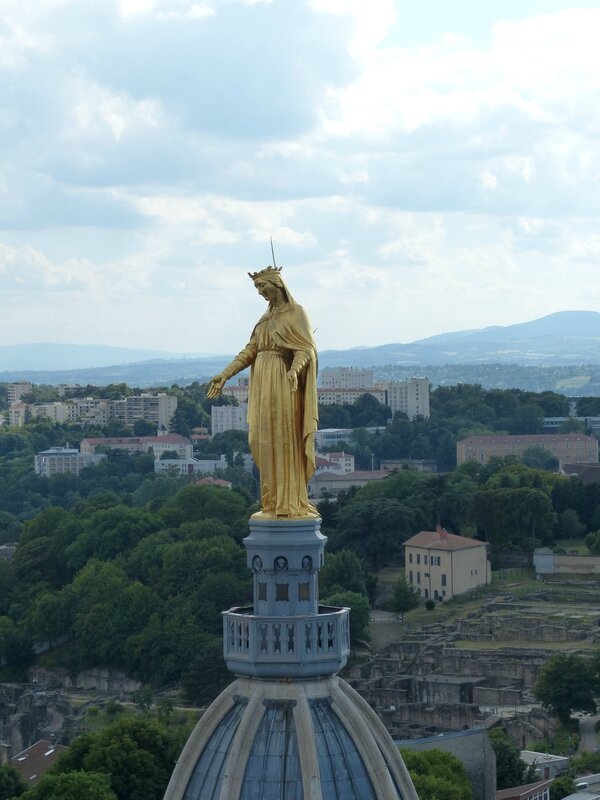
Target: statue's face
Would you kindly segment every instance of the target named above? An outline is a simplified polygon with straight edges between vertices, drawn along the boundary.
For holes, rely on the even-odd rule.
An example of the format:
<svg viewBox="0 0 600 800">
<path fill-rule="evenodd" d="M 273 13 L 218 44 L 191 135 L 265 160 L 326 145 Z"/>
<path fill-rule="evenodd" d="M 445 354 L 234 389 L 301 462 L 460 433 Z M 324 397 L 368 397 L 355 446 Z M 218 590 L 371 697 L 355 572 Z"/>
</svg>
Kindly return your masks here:
<svg viewBox="0 0 600 800">
<path fill-rule="evenodd" d="M 261 280 L 257 280 L 255 283 L 256 288 L 260 295 L 264 297 L 267 301 L 271 302 L 276 300 L 279 293 L 279 289 L 272 283 L 268 281 Z"/>
</svg>

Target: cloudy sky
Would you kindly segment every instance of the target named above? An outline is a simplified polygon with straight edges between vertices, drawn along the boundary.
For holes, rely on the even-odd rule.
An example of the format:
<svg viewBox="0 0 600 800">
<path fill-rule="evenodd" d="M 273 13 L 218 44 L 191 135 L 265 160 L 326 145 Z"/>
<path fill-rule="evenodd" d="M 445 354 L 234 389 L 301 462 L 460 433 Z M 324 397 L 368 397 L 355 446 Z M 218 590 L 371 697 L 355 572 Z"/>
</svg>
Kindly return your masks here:
<svg viewBox="0 0 600 800">
<path fill-rule="evenodd" d="M 109 344 L 192 353 L 232 352 L 242 346 L 264 306 L 245 273 L 270 264 L 269 235 L 294 295 L 310 313 L 320 349 L 411 341 L 441 332 L 520 322 L 563 309 L 600 310 L 600 7 L 597 0 L 173 0 L 0 0 L 0 343 L 55 342 Z"/>
</svg>

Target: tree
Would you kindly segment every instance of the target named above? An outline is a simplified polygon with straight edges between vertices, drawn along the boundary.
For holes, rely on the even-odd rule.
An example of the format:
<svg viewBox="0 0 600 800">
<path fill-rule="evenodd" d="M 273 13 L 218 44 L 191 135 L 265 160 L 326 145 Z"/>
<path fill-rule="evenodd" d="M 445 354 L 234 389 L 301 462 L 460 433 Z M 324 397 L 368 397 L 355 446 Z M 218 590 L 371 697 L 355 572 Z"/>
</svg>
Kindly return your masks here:
<svg viewBox="0 0 600 800">
<path fill-rule="evenodd" d="M 405 576 L 401 575 L 393 585 L 393 593 L 390 605 L 392 610 L 401 614 L 402 621 L 405 613 L 419 606 L 421 601 L 419 592 L 407 583 Z"/>
<path fill-rule="evenodd" d="M 338 592 L 322 600 L 323 605 L 336 606 L 341 607 L 345 606 L 350 607 L 350 641 L 355 643 L 360 639 L 368 638 L 368 628 L 370 617 L 370 607 L 367 598 L 363 595 L 350 591 Z"/>
<path fill-rule="evenodd" d="M 110 788 L 109 776 L 92 772 L 77 771 L 58 775 L 46 774 L 35 787 L 31 788 L 21 795 L 21 800 L 84 800 L 117 800 L 117 796 Z"/>
<path fill-rule="evenodd" d="M 221 640 L 216 637 L 205 637 L 202 647 L 198 649 L 196 658 L 183 675 L 181 682 L 183 693 L 187 703 L 199 706 L 209 705 L 217 696 L 232 680 L 231 674 L 227 671 L 223 659 L 223 649 Z"/>
<path fill-rule="evenodd" d="M 540 469 L 552 470 L 553 471 L 557 469 L 559 465 L 559 461 L 553 453 L 544 447 L 537 445 L 532 445 L 524 450 L 521 457 L 523 463 L 530 467 Z"/>
<path fill-rule="evenodd" d="M 2 765 L 0 768 L 0 800 L 12 800 L 17 797 L 21 796 L 26 789 L 26 784 L 17 770 L 13 767 L 9 765 Z"/>
<path fill-rule="evenodd" d="M 336 553 L 328 554 L 324 564 L 319 573 L 319 587 L 322 595 L 330 594 L 339 591 L 351 591 L 368 596 L 368 584 L 372 583 L 373 577 L 368 571 L 365 563 L 351 550 L 344 549 Z"/>
<path fill-rule="evenodd" d="M 67 752 L 61 755 L 53 770 L 61 776 L 65 773 L 71 774 L 80 771 L 102 773 L 109 777 L 111 793 L 98 796 L 97 800 L 122 800 L 161 800 L 182 744 L 177 737 L 153 721 L 139 718 L 121 720 L 94 734 L 85 734 L 74 741 Z M 55 800 L 54 795 L 36 797 L 34 794 L 30 800 Z M 80 792 L 72 800 L 90 799 L 86 792 Z M 57 795 L 56 800 L 63 800 L 63 795 Z"/>
<path fill-rule="evenodd" d="M 541 669 L 534 687 L 534 695 L 543 705 L 554 713 L 563 724 L 567 725 L 573 711 L 596 712 L 595 694 L 596 682 L 593 667 L 591 661 L 578 655 L 560 653 L 553 656 L 545 663 Z"/>
<path fill-rule="evenodd" d="M 154 698 L 152 688 L 148 686 L 142 686 L 133 693 L 132 698 L 140 710 L 145 713 L 149 711 L 152 706 Z"/>
<path fill-rule="evenodd" d="M 473 792 L 469 777 L 463 765 L 454 755 L 434 749 L 420 752 L 413 751 L 408 749 L 401 749 L 401 755 L 414 783 L 419 800 L 472 800 Z"/>
<path fill-rule="evenodd" d="M 558 776 L 554 779 L 550 787 L 550 800 L 560 800 L 576 792 L 575 784 L 573 778 L 567 774 Z"/>
<path fill-rule="evenodd" d="M 408 505 L 398 500 L 389 498 L 364 499 L 362 494 L 338 512 L 338 533 L 332 539 L 336 546 L 353 549 L 360 557 L 364 558 L 372 569 L 376 570 L 388 563 L 400 560 L 403 553 L 403 544 L 416 530 L 414 513 Z"/>
<path fill-rule="evenodd" d="M 586 525 L 582 523 L 576 510 L 568 508 L 559 514 L 559 526 L 560 538 L 569 539 L 577 539 L 585 533 L 586 529 Z"/>
<path fill-rule="evenodd" d="M 496 789 L 503 789 L 518 786 L 524 783 L 527 766 L 524 761 L 520 758 L 520 752 L 518 748 L 508 736 L 502 728 L 493 728 L 489 733 L 489 738 L 495 753 L 497 776 Z"/>
</svg>

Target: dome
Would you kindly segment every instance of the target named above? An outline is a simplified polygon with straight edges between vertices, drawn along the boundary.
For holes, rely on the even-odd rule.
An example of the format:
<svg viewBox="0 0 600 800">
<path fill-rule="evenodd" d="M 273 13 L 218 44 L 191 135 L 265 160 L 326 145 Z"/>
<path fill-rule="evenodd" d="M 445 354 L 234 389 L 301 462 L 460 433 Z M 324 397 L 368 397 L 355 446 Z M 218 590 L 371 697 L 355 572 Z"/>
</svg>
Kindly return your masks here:
<svg viewBox="0 0 600 800">
<path fill-rule="evenodd" d="M 414 787 L 398 751 L 375 712 L 351 687 L 337 676 L 319 680 L 279 681 L 238 678 L 212 704 L 197 725 L 179 759 L 166 792 L 164 800 L 327 800 L 417 800 Z"/>
</svg>

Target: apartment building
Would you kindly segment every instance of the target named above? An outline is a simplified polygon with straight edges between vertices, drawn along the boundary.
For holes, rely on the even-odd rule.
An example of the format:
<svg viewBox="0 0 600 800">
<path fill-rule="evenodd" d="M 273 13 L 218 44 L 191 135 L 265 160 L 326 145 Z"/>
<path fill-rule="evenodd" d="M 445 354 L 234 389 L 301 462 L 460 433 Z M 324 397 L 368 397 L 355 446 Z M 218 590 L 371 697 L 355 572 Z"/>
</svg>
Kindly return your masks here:
<svg viewBox="0 0 600 800">
<path fill-rule="evenodd" d="M 9 424 L 19 426 L 24 425 L 28 413 L 32 419 L 44 417 L 56 422 L 69 422 L 82 425 L 104 426 L 112 419 L 120 420 L 130 425 L 140 418 L 157 424 L 157 428 L 167 429 L 177 408 L 177 397 L 166 393 L 152 394 L 148 393 L 115 400 L 88 397 L 50 403 L 30 405 L 14 401 L 9 407 Z"/>
<path fill-rule="evenodd" d="M 9 383 L 7 387 L 7 402 L 10 407 L 11 403 L 19 402 L 24 394 L 25 395 L 31 393 L 33 386 L 32 382 L 23 381 L 19 382 Z"/>
<path fill-rule="evenodd" d="M 457 442 L 457 464 L 460 465 L 468 461 L 474 461 L 485 464 L 491 457 L 513 455 L 519 457 L 523 455 L 524 451 L 533 446 L 541 447 L 549 451 L 562 463 L 598 463 L 598 440 L 594 437 L 579 433 L 551 434 L 491 435 L 471 436 Z"/>
<path fill-rule="evenodd" d="M 321 388 L 326 389 L 361 389 L 365 390 L 374 386 L 374 373 L 373 369 L 369 369 L 350 367 L 339 367 L 322 370 L 319 381 Z"/>
<path fill-rule="evenodd" d="M 81 441 L 80 446 L 81 453 L 96 453 L 98 448 L 103 447 L 107 449 L 124 450 L 131 454 L 142 453 L 152 453 L 155 459 L 160 459 L 165 452 L 177 452 L 177 459 L 192 459 L 192 444 L 189 439 L 178 434 L 170 433 L 160 436 L 136 437 L 110 437 L 86 438 Z"/>
<path fill-rule="evenodd" d="M 407 380 L 382 382 L 376 384 L 377 388 L 384 390 L 386 394 L 385 402 L 390 408 L 393 414 L 398 412 L 405 413 L 411 421 L 418 417 L 429 418 L 430 414 L 430 381 L 424 377 L 420 377 Z"/>
<path fill-rule="evenodd" d="M 385 389 L 373 388 L 320 388 L 318 391 L 318 403 L 322 405 L 341 405 L 346 404 L 351 405 L 355 404 L 362 395 L 367 394 L 372 396 L 382 404 L 386 404 L 387 395 Z"/>
<path fill-rule="evenodd" d="M 249 383 L 249 376 L 244 375 L 240 377 L 239 376 L 237 384 L 231 385 L 227 385 L 223 388 L 222 395 L 234 398 L 239 404 L 248 403 Z"/>
<path fill-rule="evenodd" d="M 137 420 L 142 419 L 156 423 L 158 428 L 164 427 L 168 429 L 172 418 L 177 408 L 177 397 L 164 393 L 153 394 L 149 393 L 143 393 L 139 395 L 132 395 L 122 399 L 111 401 L 111 418 L 122 421 L 130 426 Z"/>
<path fill-rule="evenodd" d="M 66 473 L 78 475 L 85 468 L 98 463 L 107 457 L 103 454 L 98 454 L 87 452 L 81 452 L 76 449 L 68 447 L 52 447 L 44 451 L 39 452 L 34 458 L 34 468 L 37 475 L 48 478 L 53 475 Z"/>
<path fill-rule="evenodd" d="M 420 593 L 424 599 L 447 601 L 460 594 L 491 582 L 491 567 L 487 557 L 487 544 L 477 540 L 448 533 L 445 529 L 438 526 L 435 531 L 422 531 L 406 541 L 404 546 L 405 556 L 405 573 L 407 582 Z"/>
<path fill-rule="evenodd" d="M 212 406 L 211 411 L 212 436 L 230 430 L 238 430 L 248 432 L 249 429 L 247 419 L 248 406 L 246 402 L 236 406 L 229 405 L 223 406 Z"/>
</svg>

